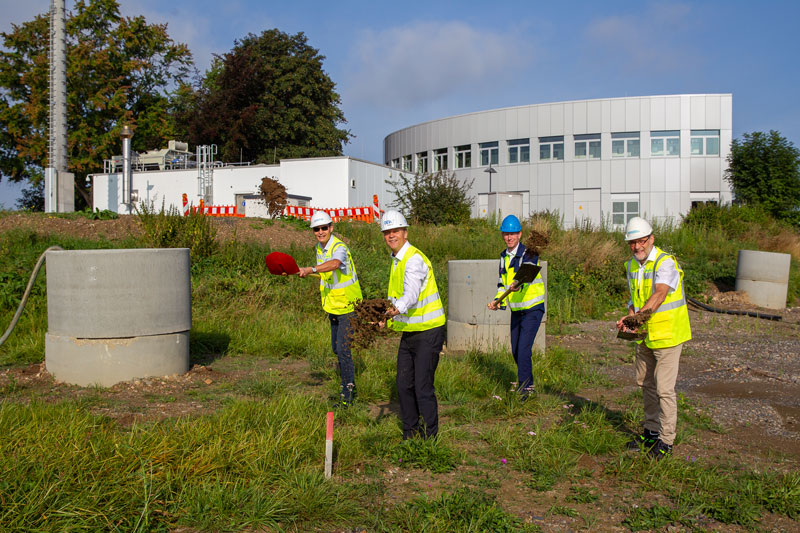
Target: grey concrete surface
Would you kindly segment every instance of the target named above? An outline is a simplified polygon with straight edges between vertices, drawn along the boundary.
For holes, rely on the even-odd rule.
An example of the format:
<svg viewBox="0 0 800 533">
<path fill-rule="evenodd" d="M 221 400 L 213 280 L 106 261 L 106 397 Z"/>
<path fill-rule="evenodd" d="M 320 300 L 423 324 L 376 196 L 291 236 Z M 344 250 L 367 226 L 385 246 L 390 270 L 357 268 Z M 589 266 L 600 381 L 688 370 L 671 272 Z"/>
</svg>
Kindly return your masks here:
<svg viewBox="0 0 800 533">
<path fill-rule="evenodd" d="M 47 370 L 58 381 L 83 386 L 99 385 L 107 388 L 118 383 L 139 378 L 160 377 L 186 373 L 189 369 L 189 331 L 168 334 L 118 339 L 84 339 L 47 333 L 45 341 L 45 362 Z"/>
<path fill-rule="evenodd" d="M 46 266 L 47 280 L 48 330 L 50 334 L 90 339 L 131 337 L 172 333 L 187 331 L 191 328 L 190 250 L 183 249 L 132 249 L 52 251 L 47 253 Z"/>
<path fill-rule="evenodd" d="M 494 298 L 497 289 L 498 271 L 498 258 L 490 260 L 461 260 L 448 262 L 448 282 L 449 288 L 448 301 L 447 342 L 448 349 L 457 350 L 466 350 L 472 348 L 484 350 L 500 347 L 510 350 L 510 310 L 490 311 L 486 305 Z M 544 352 L 547 312 L 544 317 L 535 341 L 535 349 Z M 545 288 L 547 297 L 547 261 L 540 261 Z"/>
<path fill-rule="evenodd" d="M 761 307 L 773 309 L 780 309 L 785 308 L 788 291 L 788 283 L 791 260 L 790 254 L 747 250 L 739 250 L 738 254 L 737 271 L 735 286 L 735 290 L 745 292 L 752 303 Z"/>
</svg>

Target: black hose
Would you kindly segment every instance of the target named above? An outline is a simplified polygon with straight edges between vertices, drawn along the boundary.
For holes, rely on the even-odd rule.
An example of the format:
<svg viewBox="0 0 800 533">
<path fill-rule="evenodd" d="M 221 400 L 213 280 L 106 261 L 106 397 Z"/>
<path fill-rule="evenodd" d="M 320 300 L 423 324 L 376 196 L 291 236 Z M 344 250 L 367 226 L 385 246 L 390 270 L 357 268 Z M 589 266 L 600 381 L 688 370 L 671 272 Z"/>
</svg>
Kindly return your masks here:
<svg viewBox="0 0 800 533">
<path fill-rule="evenodd" d="M 59 246 L 51 246 L 44 251 L 39 258 L 35 266 L 21 301 L 15 314 L 8 328 L 0 339 L 0 347 L 6 341 L 16 325 L 20 317 L 32 289 L 32 287 L 40 269 L 45 259 L 47 252 L 53 250 L 64 250 Z"/>
<path fill-rule="evenodd" d="M 734 315 L 743 315 L 775 321 L 781 321 L 783 316 L 753 311 L 734 310 L 730 309 L 718 308 L 707 305 L 693 298 L 689 297 L 686 299 L 691 303 L 705 310 L 717 313 L 722 313 Z"/>
</svg>

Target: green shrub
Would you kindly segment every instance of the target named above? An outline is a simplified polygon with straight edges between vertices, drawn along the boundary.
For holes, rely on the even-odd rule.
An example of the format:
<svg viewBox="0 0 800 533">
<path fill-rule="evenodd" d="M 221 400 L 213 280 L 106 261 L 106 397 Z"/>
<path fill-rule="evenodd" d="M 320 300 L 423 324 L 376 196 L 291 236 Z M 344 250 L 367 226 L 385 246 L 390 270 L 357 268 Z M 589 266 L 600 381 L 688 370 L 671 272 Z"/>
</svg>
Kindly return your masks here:
<svg viewBox="0 0 800 533">
<path fill-rule="evenodd" d="M 190 248 L 192 259 L 208 257 L 212 255 L 216 249 L 216 230 L 206 215 L 191 212 L 188 216 L 181 216 L 175 207 L 170 207 L 167 211 L 163 206 L 158 213 L 151 207 L 143 204 L 136 210 L 143 228 L 145 245 L 156 248 Z"/>
</svg>

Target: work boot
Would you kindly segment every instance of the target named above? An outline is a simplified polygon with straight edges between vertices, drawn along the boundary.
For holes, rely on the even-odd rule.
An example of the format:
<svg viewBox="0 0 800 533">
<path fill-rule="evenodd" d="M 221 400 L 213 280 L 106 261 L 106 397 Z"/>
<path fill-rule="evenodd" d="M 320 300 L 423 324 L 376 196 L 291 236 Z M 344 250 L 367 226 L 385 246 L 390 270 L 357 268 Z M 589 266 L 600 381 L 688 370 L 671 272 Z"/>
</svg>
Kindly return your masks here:
<svg viewBox="0 0 800 533">
<path fill-rule="evenodd" d="M 336 408 L 348 408 L 352 406 L 355 400 L 356 393 L 355 392 L 355 384 L 349 383 L 346 387 L 342 388 L 342 392 L 340 394 L 340 399 L 338 403 L 333 406 Z"/>
<path fill-rule="evenodd" d="M 659 441 L 659 433 L 644 429 L 643 433 L 634 437 L 634 438 L 625 445 L 628 450 L 651 450 Z"/>
<path fill-rule="evenodd" d="M 526 402 L 529 398 L 535 394 L 535 390 L 533 384 L 520 390 L 519 395 L 519 399 L 522 403 Z"/>
<path fill-rule="evenodd" d="M 665 444 L 664 442 L 657 438 L 656 444 L 651 448 L 649 452 L 652 457 L 656 460 L 660 460 L 670 455 L 672 451 L 672 445 Z"/>
</svg>

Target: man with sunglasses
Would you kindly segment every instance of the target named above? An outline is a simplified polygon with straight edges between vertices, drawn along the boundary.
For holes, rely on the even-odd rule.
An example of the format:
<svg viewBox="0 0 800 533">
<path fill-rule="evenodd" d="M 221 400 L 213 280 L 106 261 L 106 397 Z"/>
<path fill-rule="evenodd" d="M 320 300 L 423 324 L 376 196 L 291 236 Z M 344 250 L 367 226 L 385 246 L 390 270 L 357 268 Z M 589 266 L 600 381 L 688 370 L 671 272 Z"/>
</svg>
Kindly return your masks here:
<svg viewBox="0 0 800 533">
<path fill-rule="evenodd" d="M 639 217 L 634 217 L 627 222 L 625 238 L 634 257 L 626 263 L 627 276 L 631 298 L 628 307 L 628 317 L 642 311 L 652 313 L 645 324 L 646 336 L 643 341 L 637 341 L 635 364 L 637 384 L 642 388 L 645 415 L 643 433 L 627 444 L 629 448 L 647 450 L 656 460 L 670 455 L 676 434 L 677 408 L 675 388 L 681 351 L 683 343 L 691 339 L 691 331 L 683 285 L 684 273 L 674 256 L 666 253 L 654 245 L 653 229 L 647 221 Z M 617 329 L 629 331 L 623 322 L 625 316 L 617 322 Z"/>
<path fill-rule="evenodd" d="M 312 267 L 300 267 L 298 276 L 305 277 L 314 274 L 320 275 L 320 290 L 323 309 L 327 312 L 330 324 L 332 349 L 338 359 L 341 383 L 340 403 L 336 405 L 343 407 L 351 406 L 355 398 L 355 372 L 350 348 L 352 337 L 350 322 L 354 314 L 355 303 L 363 298 L 355 267 L 350 251 L 345 243 L 332 234 L 333 225 L 331 217 L 325 212 L 320 210 L 313 214 L 310 225 L 318 242 L 316 246 L 316 265 Z"/>
</svg>

